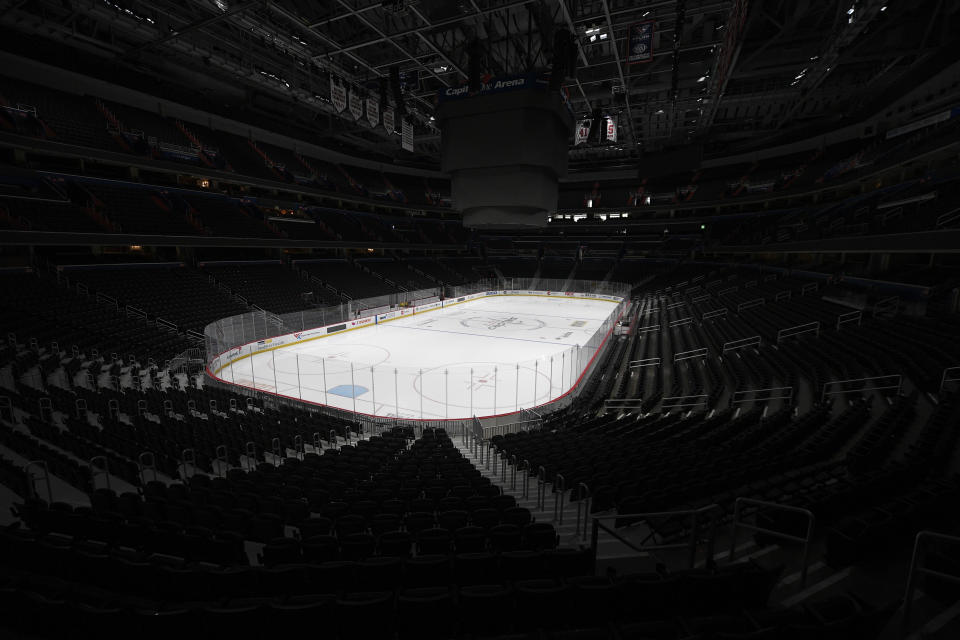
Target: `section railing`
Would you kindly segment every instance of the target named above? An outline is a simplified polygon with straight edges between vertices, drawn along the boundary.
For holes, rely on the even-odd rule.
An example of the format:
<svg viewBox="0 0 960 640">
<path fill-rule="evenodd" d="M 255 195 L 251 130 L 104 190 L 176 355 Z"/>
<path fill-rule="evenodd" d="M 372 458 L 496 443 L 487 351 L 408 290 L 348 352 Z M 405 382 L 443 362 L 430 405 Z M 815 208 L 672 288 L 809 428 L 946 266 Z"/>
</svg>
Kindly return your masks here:
<svg viewBox="0 0 960 640">
<path fill-rule="evenodd" d="M 954 382 L 960 381 L 960 366 L 955 366 L 944 369 L 939 388 L 938 394 L 942 396 L 947 385 Z"/>
<path fill-rule="evenodd" d="M 943 581 L 955 584 L 960 584 L 960 575 L 931 569 L 926 566 L 926 553 L 930 545 L 935 542 L 954 546 L 960 545 L 960 537 L 948 535 L 927 530 L 922 530 L 916 535 L 903 603 L 903 616 L 902 621 L 903 629 L 907 630 L 909 626 L 917 580 L 918 576 L 931 576 Z"/>
<path fill-rule="evenodd" d="M 582 535 L 581 541 L 586 541 L 587 533 L 587 529 L 590 517 L 590 507 L 592 498 L 592 494 L 588 487 L 585 483 L 582 482 L 577 485 L 576 492 L 577 490 L 576 520 L 575 534 Z M 581 534 L 581 511 L 583 511 L 583 526 Z"/>
<path fill-rule="evenodd" d="M 727 559 L 732 562 L 736 548 L 737 529 L 744 529 L 764 534 L 781 539 L 802 544 L 801 573 L 801 586 L 805 586 L 807 580 L 809 547 L 815 523 L 815 516 L 811 511 L 798 507 L 742 497 L 737 497 L 735 504 L 730 536 L 730 551 Z M 807 522 L 806 534 L 802 537 L 748 523 L 742 521 L 745 506 L 752 506 L 798 514 L 804 516 Z"/>
<path fill-rule="evenodd" d="M 825 400 L 827 396 L 836 395 L 842 395 L 867 391 L 886 390 L 895 389 L 898 396 L 902 387 L 902 376 L 898 374 L 842 380 L 825 383 L 822 388 L 821 403 Z M 856 385 L 851 388 L 850 385 Z"/>
<path fill-rule="evenodd" d="M 599 544 L 599 535 L 602 530 L 630 549 L 640 554 L 658 551 L 684 549 L 688 550 L 688 565 L 691 569 L 695 567 L 701 528 L 706 522 L 708 526 L 707 533 L 706 560 L 707 566 L 712 566 L 716 530 L 722 511 L 718 504 L 713 503 L 696 509 L 628 514 L 592 515 L 591 555 L 596 563 Z M 689 518 L 689 529 L 686 541 L 674 543 L 647 544 L 643 541 L 632 541 L 619 534 L 610 526 L 605 523 L 611 520 L 628 520 L 633 523 L 644 522 L 653 529 L 647 540 L 655 537 L 657 521 L 669 520 L 674 518 Z"/>
</svg>

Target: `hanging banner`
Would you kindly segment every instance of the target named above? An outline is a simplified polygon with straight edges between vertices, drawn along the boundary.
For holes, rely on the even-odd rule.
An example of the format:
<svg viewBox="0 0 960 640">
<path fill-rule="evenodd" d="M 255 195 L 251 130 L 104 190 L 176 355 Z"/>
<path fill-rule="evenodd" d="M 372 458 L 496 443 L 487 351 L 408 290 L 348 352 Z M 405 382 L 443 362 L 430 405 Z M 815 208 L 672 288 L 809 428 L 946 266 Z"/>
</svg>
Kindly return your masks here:
<svg viewBox="0 0 960 640">
<path fill-rule="evenodd" d="M 380 116 L 380 109 L 379 100 L 371 97 L 366 99 L 366 113 L 367 119 L 371 126 L 375 127 L 379 124 Z"/>
<path fill-rule="evenodd" d="M 401 119 L 402 131 L 401 145 L 403 149 L 410 152 L 414 152 L 413 137 L 413 124 L 406 118 Z"/>
<path fill-rule="evenodd" d="M 350 112 L 353 116 L 355 120 L 360 120 L 363 115 L 363 101 L 357 93 L 352 88 L 349 93 L 349 104 Z"/>
<path fill-rule="evenodd" d="M 575 131 L 575 145 L 578 145 L 587 140 L 589 137 L 591 126 L 591 120 L 582 120 L 577 123 Z"/>
<path fill-rule="evenodd" d="M 383 110 L 383 125 L 387 132 L 393 134 L 395 130 L 394 110 L 389 107 Z"/>
<path fill-rule="evenodd" d="M 606 141 L 617 142 L 617 128 L 616 121 L 612 118 L 606 118 Z"/>
<path fill-rule="evenodd" d="M 347 105 L 346 89 L 343 85 L 336 82 L 335 80 L 331 75 L 331 101 L 335 109 L 339 112 L 343 111 Z"/>
<path fill-rule="evenodd" d="M 642 22 L 634 23 L 629 27 L 627 41 L 626 64 L 632 64 L 650 62 L 653 56 L 653 43 L 654 21 L 646 21 Z"/>
</svg>

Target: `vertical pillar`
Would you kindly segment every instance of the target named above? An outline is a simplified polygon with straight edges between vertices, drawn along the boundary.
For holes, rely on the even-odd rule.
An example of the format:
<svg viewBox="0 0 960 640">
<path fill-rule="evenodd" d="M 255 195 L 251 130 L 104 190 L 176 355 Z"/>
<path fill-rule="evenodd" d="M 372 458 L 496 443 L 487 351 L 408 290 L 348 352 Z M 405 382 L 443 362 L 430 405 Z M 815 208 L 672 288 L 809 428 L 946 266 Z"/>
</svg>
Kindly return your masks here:
<svg viewBox="0 0 960 640">
<path fill-rule="evenodd" d="M 327 390 L 328 388 L 326 379 L 325 360 L 324 358 L 321 358 L 322 370 L 322 382 L 324 394 L 324 405 L 328 404 L 328 399 Z"/>
<path fill-rule="evenodd" d="M 398 372 L 397 368 L 394 369 L 395 383 L 395 416 L 399 418 L 399 405 L 398 382 Z"/>
<path fill-rule="evenodd" d="M 354 375 L 354 366 L 352 362 L 350 364 L 351 390 L 353 412 L 356 413 L 356 389 Z"/>
<path fill-rule="evenodd" d="M 550 371 L 549 380 L 550 390 L 548 394 L 548 399 L 547 397 L 548 402 L 552 400 L 553 386 L 553 365 L 554 359 L 552 355 L 550 358 Z"/>
<path fill-rule="evenodd" d="M 420 387 L 420 417 L 422 421 L 424 417 L 423 412 L 423 395 L 425 391 L 425 382 L 423 376 L 423 372 L 422 368 L 419 369 Z"/>
<path fill-rule="evenodd" d="M 299 354 L 295 352 L 296 373 L 297 377 L 298 389 L 298 396 L 302 401 L 302 387 L 300 374 L 299 361 Z"/>
<path fill-rule="evenodd" d="M 515 383 L 515 411 L 519 411 L 519 362 L 516 366 Z"/>
<path fill-rule="evenodd" d="M 493 411 L 493 415 L 497 415 L 497 398 L 498 376 L 498 367 L 494 366 L 494 396 Z"/>
<path fill-rule="evenodd" d="M 474 371 L 472 367 L 470 370 L 470 382 L 469 386 L 470 398 L 470 416 L 474 416 L 473 397 L 473 388 L 474 384 L 473 383 Z"/>
<path fill-rule="evenodd" d="M 275 393 L 279 393 L 279 389 L 277 379 L 277 372 L 275 358 L 276 349 L 271 350 L 273 372 L 275 385 L 274 384 Z"/>
<path fill-rule="evenodd" d="M 538 376 L 538 365 L 539 359 L 535 360 L 534 374 L 533 397 L 533 401 L 531 405 L 531 408 L 537 405 L 537 398 Z"/>
<path fill-rule="evenodd" d="M 449 395 L 448 397 L 449 389 L 449 371 L 447 368 L 444 372 L 445 379 L 444 380 L 445 389 L 444 394 L 444 400 L 445 418 L 449 418 Z"/>
</svg>

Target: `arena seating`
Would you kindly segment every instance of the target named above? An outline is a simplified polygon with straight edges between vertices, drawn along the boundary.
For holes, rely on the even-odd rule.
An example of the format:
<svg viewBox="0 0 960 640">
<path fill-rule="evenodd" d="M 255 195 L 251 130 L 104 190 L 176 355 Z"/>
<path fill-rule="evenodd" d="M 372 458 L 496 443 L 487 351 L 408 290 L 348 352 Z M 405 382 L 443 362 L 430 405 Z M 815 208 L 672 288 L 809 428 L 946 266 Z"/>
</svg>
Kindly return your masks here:
<svg viewBox="0 0 960 640">
<path fill-rule="evenodd" d="M 202 265 L 203 271 L 215 279 L 218 284 L 226 286 L 230 291 L 243 297 L 250 303 L 276 314 L 281 314 L 313 307 L 318 301 L 322 302 L 325 298 L 316 294 L 319 288 L 313 283 L 295 278 L 289 268 L 278 263 L 270 264 L 233 262 L 228 264 L 208 263 Z"/>
</svg>

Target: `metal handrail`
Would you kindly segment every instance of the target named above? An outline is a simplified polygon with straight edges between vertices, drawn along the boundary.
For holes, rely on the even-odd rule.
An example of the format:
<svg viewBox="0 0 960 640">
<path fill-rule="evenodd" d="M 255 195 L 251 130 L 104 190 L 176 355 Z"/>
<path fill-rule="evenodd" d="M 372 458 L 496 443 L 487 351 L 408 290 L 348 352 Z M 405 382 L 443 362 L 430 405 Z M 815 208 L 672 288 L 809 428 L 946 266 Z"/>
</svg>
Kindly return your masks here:
<svg viewBox="0 0 960 640">
<path fill-rule="evenodd" d="M 501 484 L 504 485 L 506 484 L 507 467 L 507 455 L 505 451 L 500 451 L 499 453 L 501 474 Z"/>
<path fill-rule="evenodd" d="M 182 456 L 183 480 L 187 479 L 196 473 L 196 457 L 195 450 L 191 448 L 182 450 Z M 191 465 L 193 469 L 192 473 L 188 472 L 188 465 Z"/>
<path fill-rule="evenodd" d="M 586 542 L 587 530 L 587 525 L 590 515 L 589 509 L 592 497 L 592 494 L 588 487 L 585 483 L 581 482 L 577 484 L 578 498 L 576 513 L 576 523 L 575 534 L 580 534 L 581 508 L 584 511 L 582 536 L 581 540 Z"/>
<path fill-rule="evenodd" d="M 106 456 L 94 456 L 89 462 L 91 469 L 91 477 L 93 484 L 93 488 L 96 489 L 96 477 L 101 474 L 105 477 L 106 487 L 109 491 L 111 488 L 109 469 L 109 462 Z M 102 466 L 98 466 L 99 462 L 102 461 Z"/>
<path fill-rule="evenodd" d="M 719 504 L 713 503 L 696 509 L 628 514 L 594 515 L 593 520 L 591 543 L 592 556 L 596 562 L 597 555 L 599 532 L 601 528 L 629 548 L 639 553 L 660 550 L 681 549 L 685 548 L 689 550 L 689 567 L 693 568 L 696 563 L 696 555 L 699 526 L 699 519 L 702 514 L 721 510 Z M 689 541 L 667 544 L 645 545 L 641 542 L 639 546 L 632 541 L 628 540 L 603 523 L 603 520 L 613 520 L 626 518 L 648 520 L 652 518 L 669 518 L 679 516 L 692 516 Z M 711 566 L 713 562 L 713 551 L 717 519 L 713 517 L 709 533 L 707 549 L 707 567 Z"/>
<path fill-rule="evenodd" d="M 557 473 L 554 478 L 553 487 L 555 497 L 554 504 L 554 513 L 553 520 L 562 526 L 563 521 L 565 483 L 565 477 L 561 474 Z M 559 520 L 558 517 L 558 509 L 559 511 Z"/>
<path fill-rule="evenodd" d="M 806 585 L 808 566 L 808 556 L 809 546 L 815 522 L 815 516 L 810 510 L 794 506 L 742 497 L 738 497 L 735 502 L 733 520 L 731 525 L 729 561 L 733 560 L 735 554 L 737 529 L 741 528 L 765 534 L 782 539 L 803 544 L 801 578 L 801 587 Z M 782 532 L 740 522 L 741 509 L 742 505 L 750 505 L 770 508 L 793 513 L 797 513 L 806 516 L 808 522 L 806 536 L 802 538 Z"/>
<path fill-rule="evenodd" d="M 917 574 L 930 575 L 955 584 L 960 584 L 960 575 L 949 574 L 925 568 L 921 554 L 925 549 L 925 541 L 933 540 L 955 544 L 960 544 L 960 537 L 948 535 L 928 530 L 922 530 L 916 535 L 904 598 L 904 607 L 902 622 L 904 630 L 907 630 L 913 601 L 913 593 L 916 587 L 916 580 Z"/>
<path fill-rule="evenodd" d="M 511 470 L 511 490 L 516 490 L 516 484 L 517 470 L 518 460 L 516 455 L 510 456 Z"/>
<path fill-rule="evenodd" d="M 529 482 L 530 476 L 529 472 L 530 468 L 530 462 L 526 459 L 522 459 L 519 464 L 521 465 L 524 472 L 523 476 L 524 482 L 522 497 L 526 499 L 529 497 Z"/>
<path fill-rule="evenodd" d="M 148 471 L 153 471 L 153 481 L 158 480 L 158 473 L 156 467 L 154 452 L 143 452 L 138 456 L 139 470 L 139 474 L 141 482 L 144 486 L 147 482 L 145 473 Z"/>
<path fill-rule="evenodd" d="M 256 443 L 252 441 L 248 441 L 245 445 L 245 450 L 247 461 L 247 471 L 253 470 L 256 466 Z"/>
<path fill-rule="evenodd" d="M 949 373 L 952 372 L 960 373 L 960 366 L 955 366 L 944 369 L 941 380 L 941 384 L 938 391 L 938 395 L 942 395 L 945 387 L 948 383 L 953 382 L 960 381 L 960 377 L 948 377 L 954 374 Z"/>
<path fill-rule="evenodd" d="M 285 453 L 281 446 L 280 437 L 275 437 L 271 439 L 271 449 L 274 456 L 274 466 L 276 467 L 281 465 L 285 457 Z"/>
<path fill-rule="evenodd" d="M 47 503 L 52 505 L 52 488 L 47 463 L 45 460 L 34 460 L 27 463 L 24 468 L 25 473 L 27 477 L 29 489 L 33 496 L 37 498 L 36 485 L 36 479 L 31 471 L 34 467 L 38 468 L 42 473 L 39 477 L 45 481 L 48 499 Z"/>
<path fill-rule="evenodd" d="M 538 466 L 537 481 L 537 510 L 539 511 L 545 509 L 545 486 L 546 482 L 545 477 L 546 472 L 544 466 Z"/>
<path fill-rule="evenodd" d="M 229 467 L 228 449 L 226 445 L 218 445 L 215 450 L 216 460 L 221 463 L 216 471 L 218 477 L 224 478 Z"/>
</svg>

